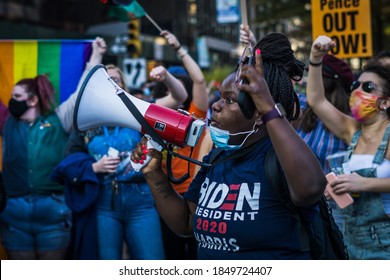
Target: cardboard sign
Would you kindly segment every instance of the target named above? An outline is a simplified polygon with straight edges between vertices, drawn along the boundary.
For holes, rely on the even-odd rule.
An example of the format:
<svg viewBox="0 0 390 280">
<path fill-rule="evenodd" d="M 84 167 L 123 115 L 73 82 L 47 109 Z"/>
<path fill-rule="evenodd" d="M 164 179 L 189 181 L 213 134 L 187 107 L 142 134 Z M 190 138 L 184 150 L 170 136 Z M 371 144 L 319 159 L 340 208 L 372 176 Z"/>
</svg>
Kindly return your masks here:
<svg viewBox="0 0 390 280">
<path fill-rule="evenodd" d="M 332 53 L 339 58 L 346 58 L 369 57 L 373 55 L 372 46 L 371 15 L 370 0 L 312 0 L 312 33 L 313 41 L 320 35 L 325 35 L 332 38 L 336 43 L 336 47 L 332 49 Z"/>
<path fill-rule="evenodd" d="M 146 72 L 146 59 L 144 58 L 139 58 L 133 59 L 127 58 L 123 60 L 123 71 L 125 76 L 126 82 L 128 87 L 135 87 L 135 88 L 139 87 L 145 82 L 147 77 Z M 126 91 L 129 89 L 125 89 Z"/>
</svg>

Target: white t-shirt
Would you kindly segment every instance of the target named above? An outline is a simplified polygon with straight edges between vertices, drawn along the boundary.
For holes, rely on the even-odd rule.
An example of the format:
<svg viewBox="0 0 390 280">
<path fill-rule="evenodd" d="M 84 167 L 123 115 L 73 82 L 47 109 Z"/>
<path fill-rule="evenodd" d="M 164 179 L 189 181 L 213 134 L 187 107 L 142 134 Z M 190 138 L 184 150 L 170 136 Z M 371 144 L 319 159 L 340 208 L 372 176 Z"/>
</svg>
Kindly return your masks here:
<svg viewBox="0 0 390 280">
<path fill-rule="evenodd" d="M 366 168 L 371 168 L 373 164 L 374 155 L 358 154 L 352 154 L 350 160 L 348 164 L 348 168 L 350 172 L 361 169 Z M 377 166 L 377 177 L 380 178 L 389 178 L 390 176 L 390 161 L 386 159 L 385 158 L 381 164 Z M 390 193 L 381 193 L 381 197 L 384 205 L 385 211 L 385 213 L 389 215 L 390 213 Z"/>
</svg>

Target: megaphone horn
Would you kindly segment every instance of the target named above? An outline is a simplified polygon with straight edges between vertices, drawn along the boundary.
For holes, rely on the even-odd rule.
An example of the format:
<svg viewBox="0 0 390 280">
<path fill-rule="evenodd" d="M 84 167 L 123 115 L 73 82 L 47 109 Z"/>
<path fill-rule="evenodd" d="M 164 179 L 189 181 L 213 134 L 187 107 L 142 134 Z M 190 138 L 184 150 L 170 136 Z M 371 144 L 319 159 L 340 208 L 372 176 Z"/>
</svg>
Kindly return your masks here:
<svg viewBox="0 0 390 280">
<path fill-rule="evenodd" d="M 196 120 L 190 115 L 184 114 L 157 104 L 149 103 L 134 97 L 119 87 L 111 78 L 103 65 L 100 64 L 93 67 L 83 82 L 76 101 L 74 113 L 74 127 L 79 131 L 83 131 L 101 126 L 113 126 L 126 127 L 140 132 L 145 134 L 145 130 L 140 124 L 129 109 L 118 95 L 122 93 L 130 100 L 153 129 L 160 135 L 163 140 L 178 146 L 183 147 L 187 145 L 196 146 L 204 127 L 204 122 L 200 120 Z"/>
</svg>

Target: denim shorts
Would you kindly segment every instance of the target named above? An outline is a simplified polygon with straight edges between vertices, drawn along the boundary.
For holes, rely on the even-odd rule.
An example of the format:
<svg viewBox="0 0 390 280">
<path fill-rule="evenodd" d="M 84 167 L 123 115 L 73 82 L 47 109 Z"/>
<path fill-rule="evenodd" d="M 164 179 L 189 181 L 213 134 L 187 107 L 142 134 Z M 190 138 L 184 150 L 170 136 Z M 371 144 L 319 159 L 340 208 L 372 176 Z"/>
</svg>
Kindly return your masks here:
<svg viewBox="0 0 390 280">
<path fill-rule="evenodd" d="M 4 211 L 0 216 L 0 232 L 3 245 L 7 250 L 14 251 L 47 251 L 63 249 L 69 246 L 71 229 L 72 224 L 71 217 L 71 212 L 65 203 L 63 194 L 52 194 L 50 195 L 29 195 L 21 197 L 12 198 L 8 198 L 6 207 Z"/>
</svg>

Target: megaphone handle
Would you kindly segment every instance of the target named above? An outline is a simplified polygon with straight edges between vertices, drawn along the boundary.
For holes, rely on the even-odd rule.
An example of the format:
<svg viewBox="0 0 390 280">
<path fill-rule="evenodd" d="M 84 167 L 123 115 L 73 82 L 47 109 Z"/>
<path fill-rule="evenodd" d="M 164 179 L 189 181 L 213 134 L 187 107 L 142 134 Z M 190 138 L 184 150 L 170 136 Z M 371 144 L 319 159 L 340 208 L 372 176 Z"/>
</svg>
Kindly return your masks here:
<svg viewBox="0 0 390 280">
<path fill-rule="evenodd" d="M 131 160 L 131 164 L 133 168 L 136 172 L 139 172 L 142 168 L 148 164 L 151 159 L 151 156 L 147 155 L 146 154 L 146 158 L 142 164 L 140 163 L 136 163 L 132 161 Z M 148 138 L 147 145 L 147 149 L 152 148 L 157 149 L 155 150 L 161 151 L 162 149 L 162 148 L 158 143 L 153 140 L 147 135 L 144 135 Z"/>
</svg>

